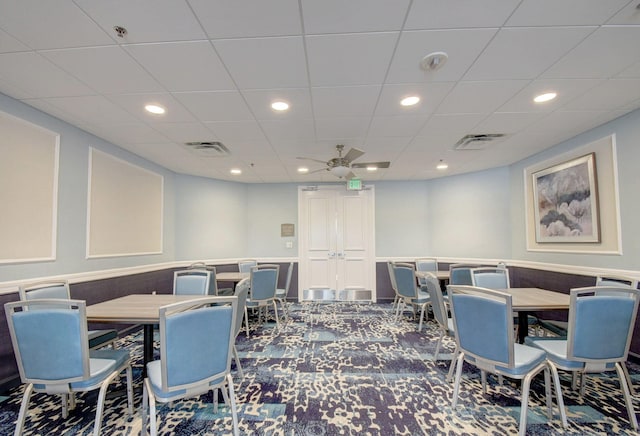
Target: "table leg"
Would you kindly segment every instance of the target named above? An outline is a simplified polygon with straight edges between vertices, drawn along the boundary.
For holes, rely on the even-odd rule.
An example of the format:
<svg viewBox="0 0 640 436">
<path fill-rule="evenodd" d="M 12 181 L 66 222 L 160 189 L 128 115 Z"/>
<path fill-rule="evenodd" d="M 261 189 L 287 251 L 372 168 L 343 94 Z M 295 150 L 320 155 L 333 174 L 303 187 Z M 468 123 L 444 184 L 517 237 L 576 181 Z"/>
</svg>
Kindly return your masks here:
<svg viewBox="0 0 640 436">
<path fill-rule="evenodd" d="M 143 351 L 143 366 L 142 373 L 143 379 L 146 378 L 147 372 L 147 363 L 153 361 L 153 354 L 154 348 L 153 344 L 154 324 L 144 324 Z"/>
<path fill-rule="evenodd" d="M 521 311 L 518 314 L 518 342 L 522 344 L 524 343 L 525 339 L 528 334 L 528 318 L 529 312 Z"/>
</svg>

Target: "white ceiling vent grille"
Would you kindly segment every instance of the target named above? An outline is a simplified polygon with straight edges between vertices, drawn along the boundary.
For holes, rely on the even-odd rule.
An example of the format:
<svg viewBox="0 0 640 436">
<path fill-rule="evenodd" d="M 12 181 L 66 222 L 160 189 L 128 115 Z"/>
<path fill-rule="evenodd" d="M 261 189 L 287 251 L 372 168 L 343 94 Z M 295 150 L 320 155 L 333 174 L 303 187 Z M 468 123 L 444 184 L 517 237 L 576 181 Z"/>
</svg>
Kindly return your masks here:
<svg viewBox="0 0 640 436">
<path fill-rule="evenodd" d="M 456 150 L 480 150 L 484 149 L 492 142 L 494 142 L 505 136 L 505 134 L 497 133 L 493 134 L 470 134 L 463 137 L 452 147 Z"/>
<path fill-rule="evenodd" d="M 195 141 L 193 142 L 188 142 L 184 144 L 190 151 L 201 156 L 208 157 L 223 157 L 231 155 L 229 151 L 221 142 L 217 141 Z"/>
</svg>

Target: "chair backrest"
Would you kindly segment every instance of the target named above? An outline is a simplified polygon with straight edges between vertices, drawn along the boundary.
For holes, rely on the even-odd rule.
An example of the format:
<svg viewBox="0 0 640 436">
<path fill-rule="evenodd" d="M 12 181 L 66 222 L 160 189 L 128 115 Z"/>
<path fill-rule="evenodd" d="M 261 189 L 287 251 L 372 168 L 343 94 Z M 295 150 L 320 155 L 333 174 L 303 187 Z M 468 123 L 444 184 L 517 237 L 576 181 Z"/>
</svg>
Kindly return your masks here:
<svg viewBox="0 0 640 436">
<path fill-rule="evenodd" d="M 288 295 L 292 278 L 293 270 L 294 266 L 294 262 L 290 262 L 289 266 L 288 264 L 287 275 L 284 289 L 285 291 L 285 297 Z"/>
<path fill-rule="evenodd" d="M 208 265 L 204 262 L 195 262 L 188 266 L 187 269 L 196 270 L 202 270 L 209 271 L 210 275 L 209 288 L 208 295 L 218 295 L 218 290 L 217 285 L 216 274 L 217 272 L 215 266 Z"/>
<path fill-rule="evenodd" d="M 403 297 L 415 298 L 417 295 L 417 283 L 414 266 L 413 264 L 405 263 L 394 263 L 393 268 L 398 294 Z"/>
<path fill-rule="evenodd" d="M 257 261 L 255 260 L 248 259 L 246 260 L 242 260 L 238 261 L 238 268 L 239 272 L 244 273 L 248 273 L 250 272 L 252 267 L 257 266 Z"/>
<path fill-rule="evenodd" d="M 45 299 L 59 299 L 70 300 L 70 295 L 69 286 L 67 280 L 60 280 L 56 281 L 50 281 L 38 282 L 19 286 L 19 291 L 20 299 L 24 301 L 28 300 Z M 32 306 L 32 309 L 43 309 L 47 306 L 40 305 Z"/>
<path fill-rule="evenodd" d="M 251 290 L 251 301 L 257 301 L 273 299 L 276 293 L 279 271 L 279 265 L 273 264 L 264 264 L 252 267 L 250 272 Z"/>
<path fill-rule="evenodd" d="M 432 273 L 428 273 L 425 277 L 425 285 L 429 294 L 432 309 L 434 317 L 441 328 L 448 332 L 448 312 L 444 300 L 443 294 L 437 277 Z"/>
<path fill-rule="evenodd" d="M 234 329 L 236 337 L 242 328 L 242 324 L 244 317 L 244 312 L 248 295 L 250 288 L 250 282 L 249 278 L 245 278 L 240 281 L 236 286 L 234 295 L 238 298 L 237 308 Z"/>
<path fill-rule="evenodd" d="M 438 266 L 437 259 L 433 258 L 420 258 L 415 260 L 416 271 L 425 272 L 435 272 L 438 270 Z M 418 281 L 421 286 L 424 286 L 426 283 L 426 279 L 422 278 L 418 278 Z"/>
<path fill-rule="evenodd" d="M 393 271 L 394 262 L 388 260 L 387 264 L 389 275 L 391 286 L 394 292 L 397 293 L 397 285 L 396 283 L 394 269 Z"/>
<path fill-rule="evenodd" d="M 212 272 L 207 270 L 195 269 L 187 269 L 187 270 L 174 271 L 174 276 L 173 295 L 210 295 L 209 293 L 214 291 L 211 287 Z"/>
<path fill-rule="evenodd" d="M 570 305 L 567 335 L 567 357 L 572 360 L 586 362 L 587 369 L 600 368 L 607 362 L 621 362 L 626 360 L 635 324 L 640 296 L 640 290 L 619 286 L 617 287 L 592 287 L 572 289 L 570 293 Z"/>
<path fill-rule="evenodd" d="M 5 311 L 17 364 L 22 382 L 57 386 L 54 390 L 60 393 L 69 392 L 69 383 L 90 379 L 89 355 L 86 313 L 86 302 L 79 300 L 36 299 L 28 301 L 21 301 L 5 304 Z"/>
<path fill-rule="evenodd" d="M 475 359 L 478 366 L 490 369 L 497 366 L 513 368 L 515 364 L 514 359 L 514 331 L 512 309 L 512 297 L 504 292 L 483 288 L 468 286 L 449 285 L 449 291 L 456 341 L 461 351 Z"/>
<path fill-rule="evenodd" d="M 452 285 L 473 285 L 473 280 L 471 274 L 471 269 L 478 267 L 473 265 L 452 264 L 449 268 L 450 273 L 449 284 Z"/>
<path fill-rule="evenodd" d="M 617 276 L 598 276 L 596 279 L 596 286 L 600 287 L 604 286 L 623 287 L 627 287 L 635 289 L 639 288 L 638 287 L 638 280 L 629 277 Z"/>
<path fill-rule="evenodd" d="M 493 289 L 505 289 L 510 287 L 509 273 L 507 269 L 495 267 L 480 267 L 471 269 L 472 283 L 473 286 Z"/>
<path fill-rule="evenodd" d="M 169 392 L 186 389 L 219 379 L 229 373 L 232 348 L 235 338 L 235 320 L 238 298 L 235 296 L 223 297 L 209 296 L 161 307 L 159 313 L 162 392 Z"/>
</svg>

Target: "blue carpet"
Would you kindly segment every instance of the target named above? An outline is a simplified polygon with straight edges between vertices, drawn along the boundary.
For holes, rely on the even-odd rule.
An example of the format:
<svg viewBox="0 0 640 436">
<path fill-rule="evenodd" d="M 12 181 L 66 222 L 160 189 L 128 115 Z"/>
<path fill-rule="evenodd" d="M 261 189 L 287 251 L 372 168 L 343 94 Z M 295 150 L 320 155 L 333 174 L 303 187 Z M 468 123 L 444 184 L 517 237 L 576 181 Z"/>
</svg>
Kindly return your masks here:
<svg viewBox="0 0 640 436">
<path fill-rule="evenodd" d="M 274 321 L 261 326 L 254 323 L 249 338 L 242 331 L 236 343 L 245 374 L 242 381 L 234 374 L 241 433 L 249 435 L 460 435 L 475 434 L 510 435 L 517 433 L 520 408 L 519 390 L 516 383 L 497 384 L 496 378 L 489 377 L 489 392 L 482 394 L 478 371 L 465 366 L 459 401 L 455 411 L 451 407 L 453 385 L 445 382 L 450 360 L 433 361 L 437 335 L 433 322 L 427 322 L 421 333 L 416 331 L 417 323 L 407 317 L 397 323 L 393 318 L 390 304 L 344 303 L 304 303 L 289 305 L 291 318 L 277 332 Z M 554 416 L 550 421 L 546 415 L 543 380 L 541 375 L 533 381 L 528 416 L 527 435 L 586 434 L 619 435 L 635 434 L 629 424 L 615 373 L 589 376 L 584 399 L 570 389 L 570 376 L 561 373 L 564 396 L 570 428 L 562 429 L 554 399 Z M 158 417 L 160 435 L 191 435 L 231 434 L 232 426 L 229 410 L 224 404 L 214 413 L 211 394 L 159 407 Z M 36 393 L 32 399 L 25 435 L 48 434 L 91 434 L 97 394 L 78 394 L 78 406 L 65 421 L 61 418 L 59 401 L 54 397 Z M 141 427 L 140 407 L 141 395 L 137 395 L 135 416 L 126 416 L 126 398 L 108 399 L 103 422 L 103 435 L 138 435 Z M 0 435 L 12 434 L 23 388 L 16 388 L 6 401 L 0 401 Z M 118 347 L 129 347 L 136 362 L 141 362 L 142 334 L 137 332 L 119 340 Z M 446 338 L 440 359 L 450 358 L 454 343 Z M 629 364 L 633 379 L 638 379 L 639 367 Z M 140 387 L 140 367 L 134 369 L 135 384 Z"/>
</svg>

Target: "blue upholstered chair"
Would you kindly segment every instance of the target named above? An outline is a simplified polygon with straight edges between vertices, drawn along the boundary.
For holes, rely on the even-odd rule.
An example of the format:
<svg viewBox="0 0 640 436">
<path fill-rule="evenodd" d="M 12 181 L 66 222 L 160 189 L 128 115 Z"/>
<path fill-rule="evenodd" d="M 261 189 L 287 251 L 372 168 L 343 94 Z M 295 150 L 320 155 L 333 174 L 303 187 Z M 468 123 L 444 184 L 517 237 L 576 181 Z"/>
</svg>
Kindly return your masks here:
<svg viewBox="0 0 640 436">
<path fill-rule="evenodd" d="M 420 258 L 415 260 L 416 271 L 421 272 L 434 272 L 434 273 L 438 271 L 438 266 L 437 259 L 433 258 Z M 418 282 L 420 286 L 426 286 L 426 279 L 418 277 Z"/>
<path fill-rule="evenodd" d="M 273 264 L 263 264 L 251 268 L 250 277 L 250 293 L 245 306 L 250 309 L 257 309 L 259 312 L 259 319 L 263 313 L 265 322 L 266 321 L 269 306 L 273 306 L 277 328 L 279 328 L 279 320 L 277 306 L 275 299 L 279 272 L 279 265 Z"/>
<path fill-rule="evenodd" d="M 432 273 L 428 273 L 425 277 L 425 286 L 429 295 L 433 314 L 437 324 L 439 335 L 434 356 L 434 361 L 438 360 L 439 353 L 443 338 L 446 336 L 451 337 L 455 337 L 455 329 L 452 317 L 450 319 L 438 278 Z M 457 354 L 457 346 L 453 352 L 453 356 L 447 378 L 448 381 L 452 380 L 453 372 L 455 365 L 455 358 Z"/>
<path fill-rule="evenodd" d="M 583 374 L 590 373 L 599 373 L 616 370 L 625 401 L 631 425 L 637 432 L 638 426 L 630 391 L 628 375 L 622 367 L 627 358 L 637 314 L 640 290 L 617 286 L 619 287 L 594 287 L 571 289 L 570 294 L 570 304 L 567 338 L 527 338 L 526 343 L 545 351 L 553 372 L 554 378 L 558 379 L 557 369 Z M 585 382 L 582 377 L 581 393 L 584 393 Z M 566 420 L 562 407 L 563 420 Z"/>
<path fill-rule="evenodd" d="M 19 286 L 19 290 L 20 300 L 27 301 L 38 299 L 60 299 L 69 300 L 71 299 L 68 281 L 64 280 L 59 280 L 55 281 L 47 281 L 28 284 Z M 106 346 L 110 346 L 115 349 L 115 341 L 118 337 L 118 332 L 114 329 L 103 329 L 99 330 L 88 330 L 89 349 L 96 349 Z"/>
<path fill-rule="evenodd" d="M 393 270 L 393 268 L 394 262 L 390 261 L 387 261 L 387 264 L 390 282 L 392 289 L 394 292 L 394 300 L 392 306 L 392 310 L 396 310 L 397 309 L 400 298 L 400 296 L 397 289 L 397 285 L 395 279 L 395 274 Z"/>
<path fill-rule="evenodd" d="M 287 271 L 287 275 L 285 285 L 285 287 L 276 289 L 276 299 L 280 304 L 285 318 L 285 322 L 288 319 L 287 298 L 289 291 L 291 283 L 294 265 L 294 262 L 290 262 Z"/>
<path fill-rule="evenodd" d="M 600 276 L 596 277 L 596 286 L 603 287 L 613 286 L 614 287 L 628 287 L 634 289 L 638 289 L 638 280 L 629 277 L 619 276 Z"/>
<path fill-rule="evenodd" d="M 246 334 L 249 335 L 246 302 L 249 290 L 249 279 L 243 279 L 236 287 L 234 295 L 238 298 L 234 329 L 236 339 L 242 328 L 243 319 L 246 321 Z M 244 377 L 243 370 L 239 358 L 235 344 L 235 339 L 234 339 L 233 352 L 234 360 L 235 358 L 236 367 L 241 379 Z"/>
<path fill-rule="evenodd" d="M 406 263 L 393 263 L 393 269 L 398 293 L 400 297 L 396 311 L 396 317 L 398 320 L 406 307 L 411 307 L 414 312 L 416 308 L 420 307 L 420 314 L 418 331 L 421 331 L 423 319 L 426 309 L 430 302 L 429 295 L 425 290 L 421 290 L 417 285 L 417 279 L 415 273 L 414 265 Z"/>
<path fill-rule="evenodd" d="M 31 396 L 34 391 L 61 395 L 63 400 L 62 417 L 67 418 L 68 398 L 76 392 L 82 392 L 100 389 L 97 402 L 93 436 L 100 434 L 104 404 L 107 387 L 122 371 L 126 370 L 128 402 L 128 413 L 133 414 L 132 375 L 129 352 L 125 350 L 89 350 L 85 302 L 80 300 L 52 299 L 36 299 L 29 301 L 21 301 L 5 304 L 5 311 L 15 356 L 22 382 L 26 384 L 14 435 L 22 434 Z"/>
<path fill-rule="evenodd" d="M 147 377 L 144 381 L 142 411 L 142 435 L 146 435 L 147 414 L 150 414 L 150 433 L 155 436 L 157 432 L 156 413 L 156 402 L 165 403 L 201 395 L 212 390 L 221 389 L 226 403 L 230 405 L 233 423 L 233 431 L 235 435 L 239 434 L 237 414 L 233 383 L 230 371 L 231 356 L 235 339 L 235 319 L 237 311 L 237 296 L 222 297 L 206 296 L 204 297 L 161 307 L 159 315 L 160 337 L 160 359 L 147 364 Z"/>
<path fill-rule="evenodd" d="M 203 270 L 211 272 L 208 295 L 215 295 L 220 296 L 233 294 L 233 288 L 217 288 L 216 274 L 217 274 L 215 266 L 208 265 L 204 262 L 195 262 L 188 266 L 187 269 L 198 270 Z"/>
<path fill-rule="evenodd" d="M 505 289 L 510 288 L 510 282 L 508 269 L 504 268 L 490 267 L 479 267 L 471 269 L 472 286 L 494 289 Z"/>
<path fill-rule="evenodd" d="M 459 353 L 456 359 L 456 371 L 452 407 L 456 407 L 459 393 L 463 361 L 480 368 L 483 390 L 486 394 L 486 372 L 522 380 L 521 408 L 519 434 L 524 435 L 526 430 L 527 410 L 531 378 L 544 370 L 548 415 L 551 420 L 551 397 L 549 368 L 544 351 L 526 345 L 515 343 L 512 310 L 512 297 L 508 294 L 499 291 L 469 286 L 450 286 L 449 288 L 455 335 Z M 559 389 L 559 380 L 555 378 L 559 406 L 562 407 L 562 401 Z M 565 427 L 564 413 L 561 408 L 561 415 Z"/>
<path fill-rule="evenodd" d="M 450 285 L 466 285 L 473 286 L 473 279 L 471 274 L 471 270 L 478 267 L 478 265 L 455 264 L 451 264 L 449 268 L 450 273 L 449 282 Z"/>
<path fill-rule="evenodd" d="M 246 260 L 242 260 L 238 261 L 238 268 L 239 272 L 244 273 L 249 273 L 251 272 L 251 268 L 258 265 L 256 260 L 250 259 L 244 259 Z"/>
<path fill-rule="evenodd" d="M 209 295 L 215 295 L 215 284 L 211 285 L 212 278 L 211 271 L 200 269 L 187 269 L 174 272 L 173 293 L 175 295 L 200 295 L 204 296 Z"/>
</svg>

